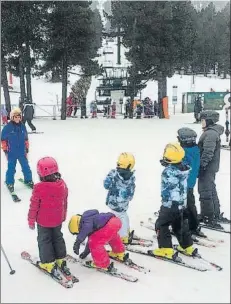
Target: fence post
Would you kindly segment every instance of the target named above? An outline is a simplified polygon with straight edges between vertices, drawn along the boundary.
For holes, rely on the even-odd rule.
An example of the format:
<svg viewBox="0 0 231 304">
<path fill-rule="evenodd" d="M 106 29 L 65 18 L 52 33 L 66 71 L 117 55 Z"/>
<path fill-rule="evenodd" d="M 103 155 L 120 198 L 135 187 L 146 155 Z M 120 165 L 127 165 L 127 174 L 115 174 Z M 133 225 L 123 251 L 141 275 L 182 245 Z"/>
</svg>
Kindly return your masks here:
<svg viewBox="0 0 231 304">
<path fill-rule="evenodd" d="M 54 104 L 53 109 L 53 120 L 56 120 L 56 106 Z"/>
</svg>

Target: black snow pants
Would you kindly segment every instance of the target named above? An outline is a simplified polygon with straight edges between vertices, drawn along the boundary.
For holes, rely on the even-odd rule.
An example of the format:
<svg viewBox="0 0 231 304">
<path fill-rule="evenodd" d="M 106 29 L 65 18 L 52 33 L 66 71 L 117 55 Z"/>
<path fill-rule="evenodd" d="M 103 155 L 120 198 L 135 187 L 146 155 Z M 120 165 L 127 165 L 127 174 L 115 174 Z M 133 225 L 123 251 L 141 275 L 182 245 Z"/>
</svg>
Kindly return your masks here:
<svg viewBox="0 0 231 304">
<path fill-rule="evenodd" d="M 185 249 L 193 244 L 190 231 L 189 232 L 188 221 L 186 217 L 185 211 L 178 209 L 178 205 L 174 202 L 172 206 L 173 207 L 169 208 L 161 206 L 158 219 L 155 224 L 155 228 L 157 233 L 157 237 L 158 243 L 159 248 L 172 248 L 172 239 L 169 227 L 171 224 L 173 232 L 177 239 L 181 247 Z"/>
<path fill-rule="evenodd" d="M 208 219 L 212 220 L 219 217 L 220 215 L 220 206 L 219 199 L 217 193 L 215 181 L 216 172 L 211 172 L 207 169 L 198 179 L 198 190 L 200 197 L 201 215 L 203 217 L 208 217 Z"/>
<path fill-rule="evenodd" d="M 61 231 L 62 225 L 53 228 L 43 227 L 39 225 L 37 225 L 38 236 L 37 238 L 39 251 L 39 255 L 41 263 L 49 263 L 53 262 L 57 259 L 61 259 L 66 257 L 66 247 L 62 232 Z"/>
<path fill-rule="evenodd" d="M 23 122 L 25 126 L 26 122 L 27 122 L 32 131 L 36 131 L 36 127 L 33 125 L 32 120 L 23 118 Z"/>
<path fill-rule="evenodd" d="M 196 231 L 199 225 L 198 215 L 197 210 L 195 203 L 195 198 L 193 188 L 189 188 L 187 192 L 187 211 L 186 211 L 188 219 L 189 229 L 191 231 Z"/>
</svg>

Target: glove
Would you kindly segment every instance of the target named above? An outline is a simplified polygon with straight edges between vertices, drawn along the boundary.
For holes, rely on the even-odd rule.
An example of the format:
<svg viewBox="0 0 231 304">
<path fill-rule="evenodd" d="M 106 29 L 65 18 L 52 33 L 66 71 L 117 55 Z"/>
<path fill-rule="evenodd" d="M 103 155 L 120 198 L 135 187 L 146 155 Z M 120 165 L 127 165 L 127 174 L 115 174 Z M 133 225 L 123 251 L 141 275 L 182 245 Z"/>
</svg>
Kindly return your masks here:
<svg viewBox="0 0 231 304">
<path fill-rule="evenodd" d="M 85 253 L 85 251 L 83 252 L 79 255 L 80 260 L 81 259 L 85 259 L 86 258 L 88 254 Z"/>
<path fill-rule="evenodd" d="M 32 230 L 36 229 L 35 228 L 35 223 L 30 223 L 29 221 L 29 228 Z"/>
<path fill-rule="evenodd" d="M 77 255 L 79 255 L 80 244 L 77 240 L 74 244 L 73 249 L 74 253 Z"/>
<path fill-rule="evenodd" d="M 85 259 L 90 253 L 89 245 L 88 242 L 84 250 L 79 256 L 81 259 Z"/>
</svg>

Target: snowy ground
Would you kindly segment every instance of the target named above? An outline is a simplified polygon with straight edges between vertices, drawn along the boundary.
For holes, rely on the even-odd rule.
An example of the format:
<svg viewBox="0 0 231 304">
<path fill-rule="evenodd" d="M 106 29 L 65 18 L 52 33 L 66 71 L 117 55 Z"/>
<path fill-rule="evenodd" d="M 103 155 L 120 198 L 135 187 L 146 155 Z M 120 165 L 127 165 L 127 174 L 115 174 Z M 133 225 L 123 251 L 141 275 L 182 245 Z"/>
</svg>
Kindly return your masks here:
<svg viewBox="0 0 231 304">
<path fill-rule="evenodd" d="M 22 202 L 17 204 L 13 203 L 4 185 L 4 175 L 6 167 L 6 161 L 2 153 L 1 164 L 1 183 L 2 187 L 1 196 L 1 241 L 12 265 L 16 270 L 16 274 L 11 277 L 3 255 L 1 262 L 1 303 L 88 303 L 101 302 L 138 303 L 142 302 L 153 303 L 230 303 L 230 235 L 216 232 L 206 231 L 209 236 L 222 238 L 226 242 L 213 249 L 198 247 L 201 254 L 224 267 L 222 273 L 213 270 L 206 273 L 202 273 L 143 256 L 131 253 L 133 260 L 151 269 L 151 274 L 143 274 L 118 264 L 118 268 L 140 278 L 137 283 L 129 283 L 77 265 L 71 265 L 72 271 L 80 278 L 80 282 L 74 285 L 72 289 L 66 290 L 41 273 L 20 257 L 21 251 L 26 250 L 32 254 L 37 255 L 36 231 L 29 230 L 27 223 L 27 214 L 29 205 L 30 191 L 17 182 L 15 186 L 17 194 L 22 198 Z M 179 127 L 186 126 L 193 128 L 200 134 L 200 126 L 186 123 L 193 120 L 192 115 L 183 115 L 179 114 L 168 120 L 153 119 L 149 120 L 109 120 L 105 119 L 91 120 L 70 119 L 66 121 L 40 120 L 34 120 L 38 130 L 46 132 L 41 135 L 30 135 L 30 153 L 29 158 L 36 182 L 38 179 L 36 173 L 36 164 L 39 158 L 49 155 L 55 157 L 59 164 L 60 170 L 69 188 L 68 220 L 73 214 L 80 213 L 89 208 L 97 208 L 101 211 L 106 211 L 105 201 L 106 193 L 103 187 L 103 180 L 110 169 L 115 168 L 117 156 L 124 151 L 133 152 L 136 158 L 136 169 L 137 185 L 135 197 L 130 206 L 129 213 L 132 226 L 139 235 L 151 237 L 152 233 L 139 225 L 139 221 L 152 215 L 160 206 L 160 176 L 162 168 L 159 162 L 165 145 L 170 141 L 176 141 L 176 132 Z M 222 150 L 220 171 L 217 177 L 217 186 L 222 208 L 226 215 L 230 215 L 230 152 Z M 68 231 L 67 227 L 68 221 L 62 226 L 68 250 L 71 255 L 74 238 Z M 16 177 L 22 176 L 18 165 Z"/>
</svg>

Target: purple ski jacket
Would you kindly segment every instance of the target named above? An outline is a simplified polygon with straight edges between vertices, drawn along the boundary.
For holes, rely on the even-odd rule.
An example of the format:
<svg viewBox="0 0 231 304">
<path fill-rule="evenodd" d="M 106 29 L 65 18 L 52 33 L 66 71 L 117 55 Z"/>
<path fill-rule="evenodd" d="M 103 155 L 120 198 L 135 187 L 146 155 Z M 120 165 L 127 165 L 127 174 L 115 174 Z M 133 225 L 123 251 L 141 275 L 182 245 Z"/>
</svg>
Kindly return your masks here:
<svg viewBox="0 0 231 304">
<path fill-rule="evenodd" d="M 76 240 L 77 242 L 82 243 L 86 238 L 87 237 L 96 231 L 105 226 L 110 219 L 115 216 L 114 214 L 109 212 L 107 213 L 99 213 L 99 211 L 95 209 L 94 210 L 90 210 L 86 211 L 83 213 L 81 218 L 80 223 L 79 233 Z"/>
</svg>

